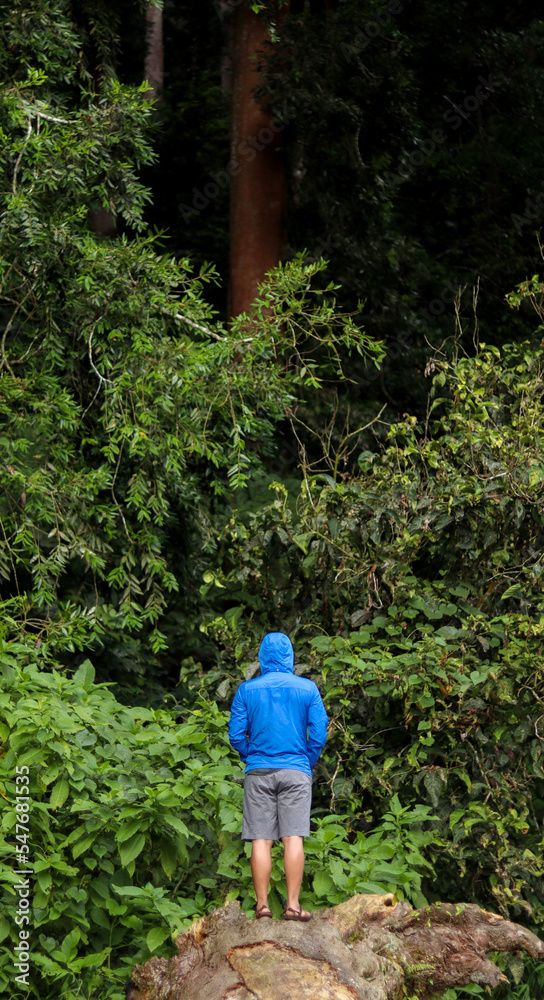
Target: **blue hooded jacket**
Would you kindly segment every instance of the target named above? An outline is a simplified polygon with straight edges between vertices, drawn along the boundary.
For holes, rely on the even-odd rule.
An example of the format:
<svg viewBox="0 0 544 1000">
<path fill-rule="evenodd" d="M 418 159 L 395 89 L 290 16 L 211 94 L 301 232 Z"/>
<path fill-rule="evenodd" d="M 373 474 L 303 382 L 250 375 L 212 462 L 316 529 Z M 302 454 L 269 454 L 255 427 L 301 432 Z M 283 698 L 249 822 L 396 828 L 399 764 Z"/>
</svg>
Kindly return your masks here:
<svg viewBox="0 0 544 1000">
<path fill-rule="evenodd" d="M 233 701 L 229 724 L 230 743 L 246 764 L 246 772 L 258 768 L 296 769 L 310 775 L 325 744 L 328 719 L 317 686 L 309 679 L 293 675 L 294 655 L 290 639 L 284 633 L 272 632 L 264 637 L 259 652 L 261 675 L 241 684 Z"/>
</svg>

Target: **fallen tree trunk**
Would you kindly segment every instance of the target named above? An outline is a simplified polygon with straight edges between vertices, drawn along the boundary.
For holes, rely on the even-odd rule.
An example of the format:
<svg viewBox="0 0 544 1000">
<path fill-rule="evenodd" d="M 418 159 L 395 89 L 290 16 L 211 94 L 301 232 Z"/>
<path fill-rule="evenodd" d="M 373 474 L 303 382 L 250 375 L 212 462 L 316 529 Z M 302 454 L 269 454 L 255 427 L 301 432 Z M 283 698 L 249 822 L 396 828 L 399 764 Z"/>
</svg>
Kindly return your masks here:
<svg viewBox="0 0 544 1000">
<path fill-rule="evenodd" d="M 195 922 L 189 931 L 177 937 L 178 955 L 170 960 L 154 957 L 143 966 L 136 965 L 127 988 L 127 1000 L 397 1000 L 415 992 L 419 1000 L 438 995 L 448 987 L 474 983 L 494 987 L 504 978 L 499 968 L 487 958 L 487 952 L 526 952 L 533 957 L 544 957 L 544 942 L 522 927 L 470 904 L 437 904 L 415 911 L 407 902 L 395 902 L 393 895 L 358 895 L 337 906 L 316 912 L 310 923 L 247 919 L 236 901 Z"/>
</svg>

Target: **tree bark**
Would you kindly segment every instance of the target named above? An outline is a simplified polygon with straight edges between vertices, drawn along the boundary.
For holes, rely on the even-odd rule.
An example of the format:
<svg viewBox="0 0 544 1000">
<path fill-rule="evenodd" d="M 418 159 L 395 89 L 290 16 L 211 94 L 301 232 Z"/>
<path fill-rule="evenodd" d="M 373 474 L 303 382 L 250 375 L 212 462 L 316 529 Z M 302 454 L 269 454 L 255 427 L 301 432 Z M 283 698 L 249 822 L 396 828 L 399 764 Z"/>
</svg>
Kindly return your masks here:
<svg viewBox="0 0 544 1000">
<path fill-rule="evenodd" d="M 272 113 L 260 107 L 253 95 L 260 78 L 254 59 L 266 40 L 266 23 L 244 4 L 240 3 L 236 9 L 235 18 L 231 152 L 230 217 L 230 262 L 229 315 L 233 317 L 249 310 L 259 285 L 268 270 L 279 262 L 285 240 L 285 185 L 281 128 L 275 124 Z"/>
<path fill-rule="evenodd" d="M 314 1000 L 399 1000 L 407 994 L 417 993 L 419 1000 L 439 995 L 445 988 L 473 983 L 493 987 L 506 978 L 486 956 L 490 951 L 511 952 L 526 951 L 532 958 L 544 957 L 544 943 L 528 930 L 471 904 L 435 904 L 415 912 L 407 902 L 395 902 L 393 895 L 358 895 L 333 908 L 315 912 L 310 923 L 247 919 L 236 901 L 195 922 L 189 931 L 176 938 L 178 955 L 170 960 L 154 957 L 143 966 L 136 965 L 127 988 L 127 1000 Z"/>
<path fill-rule="evenodd" d="M 163 19 L 162 14 L 162 9 L 154 5 L 148 5 L 146 11 L 146 54 L 144 66 L 144 78 L 149 84 L 151 89 L 146 92 L 146 99 L 161 103 L 164 79 Z"/>
</svg>

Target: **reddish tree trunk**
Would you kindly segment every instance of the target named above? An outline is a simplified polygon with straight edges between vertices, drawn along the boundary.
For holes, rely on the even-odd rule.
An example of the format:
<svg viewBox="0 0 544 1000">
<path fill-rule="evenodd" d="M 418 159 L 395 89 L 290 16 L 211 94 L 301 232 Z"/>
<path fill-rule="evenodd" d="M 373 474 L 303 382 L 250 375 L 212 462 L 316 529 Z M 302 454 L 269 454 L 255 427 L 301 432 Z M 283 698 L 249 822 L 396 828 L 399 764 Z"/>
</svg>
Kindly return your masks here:
<svg viewBox="0 0 544 1000">
<path fill-rule="evenodd" d="M 163 42 L 162 9 L 153 5 L 148 5 L 146 11 L 146 54 L 144 66 L 144 78 L 149 84 L 151 88 L 145 95 L 148 100 L 161 101 L 164 81 L 164 57 Z"/>
<path fill-rule="evenodd" d="M 254 91 L 260 79 L 254 59 L 266 40 L 266 22 L 242 3 L 236 9 L 234 49 L 230 208 L 230 267 L 229 312 L 231 317 L 248 311 L 257 291 L 257 286 L 268 270 L 279 262 L 284 242 L 285 185 L 281 128 L 274 121 L 272 113 L 261 108 L 254 98 Z"/>
</svg>

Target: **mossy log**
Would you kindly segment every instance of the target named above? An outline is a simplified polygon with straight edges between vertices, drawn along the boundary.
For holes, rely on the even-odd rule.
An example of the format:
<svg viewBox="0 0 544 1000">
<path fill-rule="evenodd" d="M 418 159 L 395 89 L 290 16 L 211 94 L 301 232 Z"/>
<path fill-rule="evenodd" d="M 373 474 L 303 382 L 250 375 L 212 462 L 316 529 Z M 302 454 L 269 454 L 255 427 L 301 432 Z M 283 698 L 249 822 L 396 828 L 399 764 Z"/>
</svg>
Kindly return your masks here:
<svg viewBox="0 0 544 1000">
<path fill-rule="evenodd" d="M 154 957 L 143 966 L 136 965 L 127 988 L 127 1000 L 397 1000 L 414 993 L 420 999 L 439 995 L 448 987 L 474 983 L 494 987 L 504 978 L 499 968 L 486 956 L 491 952 L 525 952 L 534 957 L 544 957 L 544 942 L 524 928 L 471 904 L 436 904 L 416 911 L 406 902 L 396 902 L 392 895 L 356 895 L 340 905 L 316 912 L 309 923 L 248 919 L 235 901 L 196 921 L 191 928 L 176 939 L 178 955 L 170 960 Z"/>
</svg>

